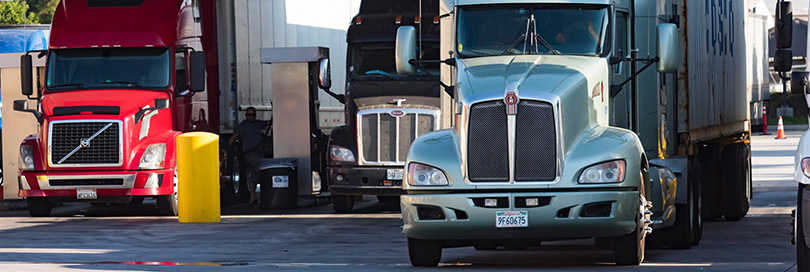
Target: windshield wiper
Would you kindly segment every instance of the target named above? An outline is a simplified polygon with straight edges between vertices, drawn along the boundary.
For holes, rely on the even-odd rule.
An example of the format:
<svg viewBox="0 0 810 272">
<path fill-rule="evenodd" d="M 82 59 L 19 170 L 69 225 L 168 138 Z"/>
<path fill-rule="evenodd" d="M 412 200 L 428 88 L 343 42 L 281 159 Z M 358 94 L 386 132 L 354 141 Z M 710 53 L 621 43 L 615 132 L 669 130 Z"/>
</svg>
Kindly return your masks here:
<svg viewBox="0 0 810 272">
<path fill-rule="evenodd" d="M 64 83 L 66 84 L 62 84 L 52 85 L 48 86 L 49 89 L 61 88 L 68 87 L 72 87 L 83 88 L 85 85 L 82 83 Z"/>
<path fill-rule="evenodd" d="M 137 82 L 129 81 L 101 81 L 103 82 L 99 82 L 99 84 L 111 84 L 126 85 L 130 87 L 141 87 Z"/>
<path fill-rule="evenodd" d="M 504 55 L 510 52 L 516 46 L 522 42 L 524 43 L 522 54 L 526 54 L 528 48 L 530 50 L 534 49 L 534 54 L 539 54 L 538 44 L 544 47 L 552 54 L 556 55 L 560 55 L 560 52 L 553 48 L 549 42 L 542 37 L 537 31 L 536 21 L 533 13 L 527 18 L 526 27 L 526 32 L 518 38 L 515 42 L 504 50 L 500 55 Z"/>
</svg>

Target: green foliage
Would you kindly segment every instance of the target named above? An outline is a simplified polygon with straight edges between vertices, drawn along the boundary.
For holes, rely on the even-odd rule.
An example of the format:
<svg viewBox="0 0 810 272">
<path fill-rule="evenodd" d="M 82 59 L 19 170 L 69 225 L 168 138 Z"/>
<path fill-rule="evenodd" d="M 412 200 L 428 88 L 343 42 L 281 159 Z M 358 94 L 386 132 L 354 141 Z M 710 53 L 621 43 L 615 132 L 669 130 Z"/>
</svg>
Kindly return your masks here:
<svg viewBox="0 0 810 272">
<path fill-rule="evenodd" d="M 55 11 L 60 1 L 61 0 L 30 0 L 26 1 L 30 4 L 30 11 L 34 13 L 39 19 L 39 23 L 47 24 L 51 23 L 52 18 Z"/>
<path fill-rule="evenodd" d="M 28 3 L 17 0 L 12 1 L 4 1 L 0 2 L 0 25 L 15 24 L 37 24 L 40 22 L 38 17 L 34 13 L 29 11 L 29 7 Z"/>
</svg>

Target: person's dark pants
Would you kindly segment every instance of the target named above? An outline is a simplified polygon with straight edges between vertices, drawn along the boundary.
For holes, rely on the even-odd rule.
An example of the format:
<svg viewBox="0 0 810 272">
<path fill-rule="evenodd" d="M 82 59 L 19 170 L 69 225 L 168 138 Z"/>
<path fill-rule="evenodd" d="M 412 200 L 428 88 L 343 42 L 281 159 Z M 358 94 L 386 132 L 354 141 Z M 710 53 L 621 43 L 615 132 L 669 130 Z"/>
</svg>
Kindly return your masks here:
<svg viewBox="0 0 810 272">
<path fill-rule="evenodd" d="M 255 190 L 256 185 L 260 182 L 259 178 L 258 163 L 264 157 L 261 151 L 252 150 L 248 152 L 243 153 L 240 159 L 240 180 L 238 196 L 241 201 L 248 201 L 251 193 Z"/>
</svg>

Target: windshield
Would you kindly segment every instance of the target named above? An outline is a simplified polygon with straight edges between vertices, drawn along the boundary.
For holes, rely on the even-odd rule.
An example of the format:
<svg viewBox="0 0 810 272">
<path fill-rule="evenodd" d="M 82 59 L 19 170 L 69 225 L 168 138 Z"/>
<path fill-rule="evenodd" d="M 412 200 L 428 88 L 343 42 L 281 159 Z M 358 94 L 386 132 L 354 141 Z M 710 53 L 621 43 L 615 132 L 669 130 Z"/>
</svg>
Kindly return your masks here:
<svg viewBox="0 0 810 272">
<path fill-rule="evenodd" d="M 167 88 L 170 83 L 170 57 L 168 48 L 94 48 L 92 49 L 70 49 L 52 50 L 48 58 L 46 87 L 51 91 L 76 89 L 145 88 L 150 89 Z"/>
<path fill-rule="evenodd" d="M 396 73 L 395 62 L 395 48 L 393 43 L 384 43 L 380 44 L 370 44 L 353 46 L 350 51 L 349 64 L 349 68 L 350 74 L 353 79 L 395 79 L 400 80 L 410 76 L 400 75 Z M 439 60 L 439 44 L 434 42 L 430 43 L 424 42 L 421 56 L 423 60 Z M 415 77 L 424 77 L 429 76 L 438 77 L 439 73 L 439 63 L 429 63 L 418 68 Z"/>
<path fill-rule="evenodd" d="M 518 6 L 483 6 L 464 7 L 459 9 L 457 50 L 461 58 L 472 57 L 524 54 L 558 54 L 581 55 L 600 55 L 602 51 L 608 23 L 608 7 L 580 6 L 572 6 L 564 7 L 560 5 L 548 6 L 541 5 L 530 7 L 524 5 Z"/>
</svg>

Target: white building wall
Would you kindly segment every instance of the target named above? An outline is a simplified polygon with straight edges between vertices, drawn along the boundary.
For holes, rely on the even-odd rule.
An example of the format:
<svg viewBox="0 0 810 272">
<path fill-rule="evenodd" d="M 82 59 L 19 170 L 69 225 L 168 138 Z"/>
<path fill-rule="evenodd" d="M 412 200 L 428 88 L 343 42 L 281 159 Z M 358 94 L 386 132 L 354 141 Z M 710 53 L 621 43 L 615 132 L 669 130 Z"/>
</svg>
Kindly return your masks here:
<svg viewBox="0 0 810 272">
<path fill-rule="evenodd" d="M 338 93 L 343 93 L 345 89 L 346 43 L 346 32 L 352 18 L 359 10 L 360 0 L 233 0 L 232 18 L 233 22 L 233 51 L 236 76 L 236 104 L 240 109 L 238 116 L 240 120 L 244 117 L 241 110 L 249 106 L 253 106 L 260 110 L 260 119 L 267 120 L 271 118 L 270 111 L 272 87 L 271 66 L 260 64 L 260 49 L 272 47 L 302 47 L 315 46 L 328 47 L 330 51 L 332 82 L 332 90 Z M 319 97 L 321 104 L 320 123 L 322 127 L 332 127 L 343 124 L 343 105 L 321 91 Z M 221 77 L 224 81 L 230 80 L 230 71 L 223 69 Z M 227 110 L 222 113 L 232 119 L 233 115 L 231 110 Z M 231 86 L 224 86 L 223 92 L 231 91 Z M 223 61 L 222 65 L 230 68 L 230 64 Z M 221 29 L 219 33 L 227 32 Z"/>
</svg>

